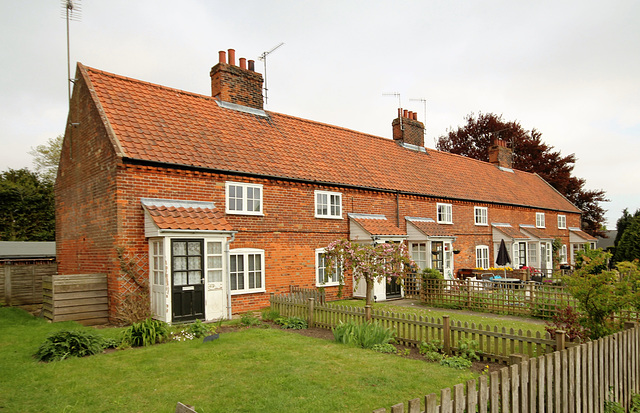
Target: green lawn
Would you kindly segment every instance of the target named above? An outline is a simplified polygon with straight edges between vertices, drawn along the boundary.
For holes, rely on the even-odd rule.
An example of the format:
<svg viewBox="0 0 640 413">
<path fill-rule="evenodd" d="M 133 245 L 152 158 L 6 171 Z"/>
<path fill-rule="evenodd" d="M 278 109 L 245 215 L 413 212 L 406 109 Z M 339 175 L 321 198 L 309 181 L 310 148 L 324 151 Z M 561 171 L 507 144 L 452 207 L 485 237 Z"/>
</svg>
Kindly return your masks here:
<svg viewBox="0 0 640 413">
<path fill-rule="evenodd" d="M 538 332 L 545 333 L 545 324 L 538 319 L 510 316 L 502 316 L 489 313 L 471 313 L 464 311 L 429 307 L 419 304 L 412 306 L 402 306 L 394 305 L 392 300 L 391 302 L 384 302 L 374 303 L 372 307 L 375 310 L 379 310 L 397 313 L 415 314 L 421 316 L 440 318 L 444 315 L 449 315 L 451 322 L 464 322 L 480 324 L 493 327 L 496 326 L 500 328 L 504 327 L 508 330 L 512 328 L 517 332 L 520 328 L 524 331 L 531 330 L 533 333 Z M 355 299 L 348 299 L 328 303 L 332 305 L 338 305 L 364 307 L 366 301 Z"/>
<path fill-rule="evenodd" d="M 62 329 L 83 328 L 74 323 L 50 324 L 15 308 L 0 308 L 0 411 L 14 412 L 100 412 L 104 411 L 131 412 L 173 412 L 178 401 L 195 406 L 199 412 L 267 411 L 366 412 L 425 395 L 467 380 L 471 373 L 420 361 L 353 348 L 280 330 L 257 328 L 222 334 L 219 340 L 207 343 L 201 341 L 177 342 L 46 364 L 34 361 L 32 355 L 50 332 Z M 119 329 L 98 329 L 99 334 L 117 336 Z"/>
</svg>

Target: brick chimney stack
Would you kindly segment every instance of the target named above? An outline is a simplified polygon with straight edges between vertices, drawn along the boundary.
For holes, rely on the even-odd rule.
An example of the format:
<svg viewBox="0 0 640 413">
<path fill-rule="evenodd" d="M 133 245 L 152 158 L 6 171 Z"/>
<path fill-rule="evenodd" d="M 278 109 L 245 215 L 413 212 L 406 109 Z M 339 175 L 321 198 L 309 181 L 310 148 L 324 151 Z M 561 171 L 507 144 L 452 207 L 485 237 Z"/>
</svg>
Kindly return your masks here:
<svg viewBox="0 0 640 413">
<path fill-rule="evenodd" d="M 418 113 L 400 109 L 398 111 L 398 118 L 394 119 L 392 123 L 393 135 L 393 139 L 398 142 L 424 147 L 424 124 L 417 120 L 417 114 Z"/>
<path fill-rule="evenodd" d="M 211 78 L 212 96 L 223 101 L 258 109 L 263 109 L 263 97 L 262 93 L 263 77 L 261 74 L 254 71 L 254 61 L 243 58 L 238 59 L 240 66 L 235 66 L 235 49 L 228 49 L 228 62 L 227 59 L 227 52 L 223 51 L 219 51 L 219 63 L 212 68 L 210 74 Z"/>
<path fill-rule="evenodd" d="M 500 167 L 509 169 L 513 169 L 513 153 L 511 148 L 507 147 L 507 142 L 498 138 L 494 138 L 492 145 L 488 149 L 489 158 L 489 162 Z"/>
</svg>

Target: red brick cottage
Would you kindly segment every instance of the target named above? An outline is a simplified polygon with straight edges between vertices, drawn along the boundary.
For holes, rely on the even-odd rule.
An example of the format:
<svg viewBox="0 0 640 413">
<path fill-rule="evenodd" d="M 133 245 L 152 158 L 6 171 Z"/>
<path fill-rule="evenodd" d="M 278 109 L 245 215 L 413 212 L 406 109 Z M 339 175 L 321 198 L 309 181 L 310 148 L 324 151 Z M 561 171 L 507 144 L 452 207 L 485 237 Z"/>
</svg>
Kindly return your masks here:
<svg viewBox="0 0 640 413">
<path fill-rule="evenodd" d="M 125 293 L 148 287 L 155 317 L 170 322 L 199 318 L 209 320 L 267 306 L 269 294 L 289 291 L 289 286 L 317 287 L 323 279 L 323 247 L 336 238 L 347 237 L 363 242 L 406 241 L 418 266 L 437 268 L 450 277 L 455 269 L 493 266 L 499 244 L 504 238 L 513 253 L 514 266 L 524 265 L 552 269 L 551 243 L 556 237 L 562 239 L 561 261 L 567 261 L 567 246 L 573 250 L 594 239 L 581 231 L 581 212 L 537 175 L 511 169 L 511 151 L 499 140 L 492 149 L 489 163 L 424 148 L 423 125 L 412 112 L 402 111 L 392 123 L 392 140 L 262 109 L 262 76 L 253 70 L 253 62 L 240 59 L 237 67 L 232 49 L 211 70 L 212 96 L 198 95 L 108 73 L 78 64 L 56 185 L 56 222 L 58 270 L 60 274 L 106 273 L 108 277 L 110 312 L 113 317 Z M 380 300 L 402 292 L 378 286 L 376 294 Z M 336 282 L 325 284 L 330 295 L 337 291 Z M 351 296 L 354 287 L 349 280 L 344 291 Z"/>
</svg>

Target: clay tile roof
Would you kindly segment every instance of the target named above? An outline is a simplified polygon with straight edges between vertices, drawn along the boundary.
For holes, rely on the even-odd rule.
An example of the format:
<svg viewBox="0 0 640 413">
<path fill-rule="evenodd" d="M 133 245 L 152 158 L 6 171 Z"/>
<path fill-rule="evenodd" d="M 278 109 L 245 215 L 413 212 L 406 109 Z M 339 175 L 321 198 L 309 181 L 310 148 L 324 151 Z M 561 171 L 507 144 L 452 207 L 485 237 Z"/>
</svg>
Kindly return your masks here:
<svg viewBox="0 0 640 413">
<path fill-rule="evenodd" d="M 526 231 L 525 232 L 530 234 L 534 237 L 540 239 L 552 239 L 554 238 L 545 232 L 547 231 L 531 226 L 525 226 L 521 225 L 520 227 L 522 231 Z"/>
<path fill-rule="evenodd" d="M 423 153 L 404 148 L 392 140 L 321 123 L 272 112 L 264 112 L 264 116 L 223 107 L 212 97 L 190 93 L 112 74 L 77 64 L 82 78 L 87 84 L 98 109 L 102 114 L 117 154 L 123 158 L 266 176 L 281 179 L 290 179 L 341 186 L 352 186 L 453 199 L 525 206 L 579 213 L 578 209 L 537 175 L 520 171 L 506 172 L 489 163 L 430 149 Z"/>
<path fill-rule="evenodd" d="M 384 215 L 354 214 L 349 214 L 350 219 L 354 221 L 362 227 L 366 231 L 372 235 L 385 236 L 406 236 L 406 232 L 396 226 L 386 219 Z"/>
<path fill-rule="evenodd" d="M 507 236 L 507 237 L 515 239 L 529 239 L 529 237 L 525 235 L 518 229 L 510 226 L 511 225 L 507 226 L 499 225 L 501 226 L 493 225 L 493 229 L 494 228 L 498 230 Z"/>
<path fill-rule="evenodd" d="M 597 238 L 594 237 L 577 228 L 569 228 L 571 232 L 572 233 L 582 238 L 586 241 L 597 241 Z"/>
<path fill-rule="evenodd" d="M 443 225 L 436 223 L 433 219 L 425 218 L 418 218 L 406 217 L 407 222 L 411 223 L 413 225 L 424 234 L 431 237 L 452 237 L 453 230 L 452 225 Z"/>
<path fill-rule="evenodd" d="M 165 206 L 163 205 L 144 205 L 153 221 L 160 229 L 175 230 L 194 230 L 217 231 L 232 231 L 233 229 L 221 212 L 214 208 L 202 208 Z"/>
</svg>

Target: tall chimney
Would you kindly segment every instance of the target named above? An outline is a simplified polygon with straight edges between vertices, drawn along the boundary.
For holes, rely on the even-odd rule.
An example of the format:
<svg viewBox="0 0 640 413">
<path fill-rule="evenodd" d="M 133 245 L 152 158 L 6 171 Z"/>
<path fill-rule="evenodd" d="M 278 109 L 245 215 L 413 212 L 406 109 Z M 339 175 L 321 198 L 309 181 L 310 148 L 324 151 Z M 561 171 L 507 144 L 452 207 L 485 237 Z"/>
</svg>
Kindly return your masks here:
<svg viewBox="0 0 640 413">
<path fill-rule="evenodd" d="M 414 112 L 398 109 L 398 117 L 392 121 L 393 137 L 394 141 L 424 147 L 424 124 L 417 120 L 417 114 Z"/>
<path fill-rule="evenodd" d="M 245 67 L 247 62 L 245 58 L 240 58 L 240 67 L 235 65 L 235 49 L 228 49 L 228 62 L 226 51 L 219 51 L 219 63 L 214 66 L 210 72 L 212 92 L 212 96 L 223 101 L 258 109 L 263 109 L 263 97 L 262 93 L 263 77 L 261 74 L 254 71 L 254 64 L 253 60 L 249 60 L 248 69 Z"/>
<path fill-rule="evenodd" d="M 498 138 L 494 138 L 492 144 L 488 150 L 489 158 L 489 162 L 502 168 L 513 169 L 513 153 L 511 148 L 507 147 L 507 142 Z"/>
</svg>

